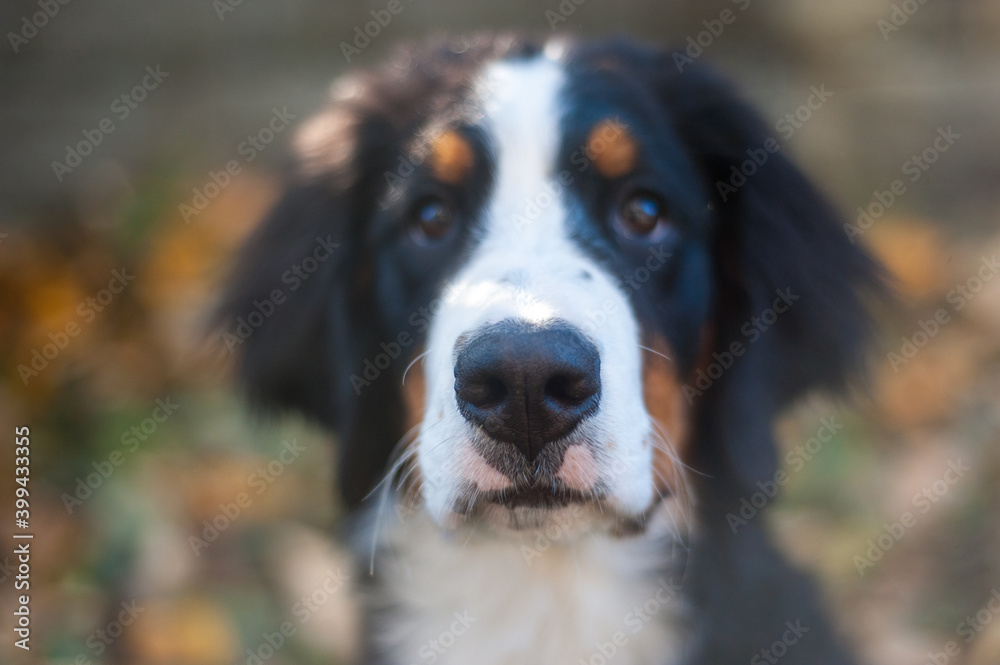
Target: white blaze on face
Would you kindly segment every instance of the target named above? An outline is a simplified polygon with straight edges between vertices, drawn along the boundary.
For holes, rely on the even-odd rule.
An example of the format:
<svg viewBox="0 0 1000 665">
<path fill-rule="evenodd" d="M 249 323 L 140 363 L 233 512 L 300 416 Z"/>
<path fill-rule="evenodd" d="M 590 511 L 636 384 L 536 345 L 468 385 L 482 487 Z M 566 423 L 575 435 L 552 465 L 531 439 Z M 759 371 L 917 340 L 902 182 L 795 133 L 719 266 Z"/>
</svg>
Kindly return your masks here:
<svg viewBox="0 0 1000 665">
<path fill-rule="evenodd" d="M 649 439 L 651 422 L 642 400 L 639 330 L 629 302 L 610 274 L 583 253 L 570 237 L 572 225 L 556 171 L 559 145 L 562 138 L 560 96 L 566 80 L 562 65 L 541 55 L 533 59 L 496 63 L 485 68 L 480 83 L 483 124 L 495 151 L 497 162 L 492 196 L 485 206 L 481 223 L 483 235 L 465 266 L 457 272 L 429 329 L 426 360 L 427 402 L 418 448 L 426 507 L 437 522 L 447 524 L 460 488 L 472 482 L 484 490 L 503 485 L 503 481 L 481 468 L 486 464 L 470 444 L 477 433 L 459 412 L 454 390 L 455 342 L 491 323 L 510 318 L 537 323 L 560 319 L 574 326 L 593 341 L 600 353 L 601 391 L 599 409 L 573 433 L 590 454 L 573 453 L 559 472 L 578 486 L 586 479 L 597 478 L 610 490 L 605 505 L 632 516 L 645 510 L 654 498 Z"/>
</svg>

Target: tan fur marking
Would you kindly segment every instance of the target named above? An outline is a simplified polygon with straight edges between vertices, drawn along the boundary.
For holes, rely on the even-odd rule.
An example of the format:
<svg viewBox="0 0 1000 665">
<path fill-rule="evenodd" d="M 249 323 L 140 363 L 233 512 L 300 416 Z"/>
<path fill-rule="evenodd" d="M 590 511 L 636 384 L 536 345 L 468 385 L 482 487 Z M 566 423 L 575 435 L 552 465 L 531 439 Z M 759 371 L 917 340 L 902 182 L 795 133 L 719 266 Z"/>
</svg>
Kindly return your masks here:
<svg viewBox="0 0 1000 665">
<path fill-rule="evenodd" d="M 654 353 L 643 351 L 643 396 L 646 409 L 668 436 L 674 456 L 662 449 L 663 443 L 658 441 L 653 453 L 653 466 L 656 473 L 655 482 L 659 490 L 672 490 L 678 489 L 664 486 L 677 476 L 676 461 L 674 457 L 684 460 L 690 426 L 690 410 L 684 398 L 682 390 L 683 384 L 677 374 L 674 363 Z M 649 346 L 668 357 L 673 357 L 671 349 L 662 341 L 657 341 Z"/>
<path fill-rule="evenodd" d="M 426 382 L 422 358 L 410 366 L 405 376 L 405 381 L 402 386 L 402 392 L 404 403 L 404 424 L 407 430 L 417 425 L 423 420 L 426 400 Z M 415 351 L 414 358 L 423 353 L 423 349 L 419 348 Z"/>
<path fill-rule="evenodd" d="M 467 176 L 473 165 L 475 160 L 474 152 L 466 139 L 452 129 L 443 133 L 432 142 L 431 147 L 430 161 L 435 177 L 446 184 L 458 184 Z"/>
<path fill-rule="evenodd" d="M 404 405 L 404 427 L 408 431 L 417 426 L 423 421 L 426 397 L 426 384 L 423 366 L 423 359 L 415 362 L 406 373 L 405 380 L 401 389 Z M 422 476 L 416 455 L 412 455 L 405 468 L 401 470 L 400 477 L 406 477 L 400 488 L 404 504 L 408 506 L 416 497 L 422 484 Z M 416 446 L 417 438 L 413 437 L 409 441 L 407 447 L 412 448 Z M 416 348 L 414 358 L 423 352 L 423 348 Z M 409 454 L 409 450 L 400 451 L 401 455 Z"/>
<path fill-rule="evenodd" d="M 599 172 L 607 178 L 616 178 L 622 176 L 633 170 L 638 159 L 638 147 L 635 139 L 628 130 L 621 122 L 611 119 L 601 121 L 592 128 L 586 142 L 587 154 L 592 160 Z"/>
</svg>

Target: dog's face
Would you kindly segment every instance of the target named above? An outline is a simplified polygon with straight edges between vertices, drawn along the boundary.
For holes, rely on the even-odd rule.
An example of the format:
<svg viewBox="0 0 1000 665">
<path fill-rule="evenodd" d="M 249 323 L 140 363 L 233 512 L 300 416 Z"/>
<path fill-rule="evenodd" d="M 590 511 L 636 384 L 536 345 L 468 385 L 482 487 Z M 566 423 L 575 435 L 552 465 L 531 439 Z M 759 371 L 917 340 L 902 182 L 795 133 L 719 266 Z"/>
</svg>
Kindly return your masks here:
<svg viewBox="0 0 1000 665">
<path fill-rule="evenodd" d="M 654 331 L 643 331 L 624 277 L 640 269 L 661 284 L 660 302 L 677 298 L 677 277 L 705 285 L 712 279 L 705 264 L 684 265 L 688 256 L 703 254 L 708 202 L 674 137 L 656 132 L 656 116 L 622 103 L 591 108 L 582 75 L 570 73 L 558 60 L 545 55 L 485 65 L 463 100 L 465 114 L 427 133 L 425 172 L 403 185 L 387 211 L 413 261 L 448 263 L 446 284 L 429 323 L 420 375 L 419 434 L 416 439 L 416 457 L 426 508 L 442 524 L 460 522 L 471 514 L 498 525 L 536 526 L 555 508 L 584 501 L 598 517 L 638 520 L 659 497 L 673 492 L 675 445 L 680 442 L 680 422 L 656 423 L 644 396 L 644 373 L 659 372 L 658 385 L 678 378 L 669 360 L 643 361 L 643 346 L 656 344 Z M 382 266 L 387 282 L 426 281 L 423 270 L 402 277 L 394 260 Z M 609 87 L 608 100 L 625 95 Z"/>
<path fill-rule="evenodd" d="M 500 39 L 480 39 L 432 52 L 412 52 L 378 74 L 345 82 L 332 105 L 299 133 L 300 174 L 240 264 L 226 311 L 235 318 L 251 310 L 254 301 L 285 285 L 287 302 L 244 341 L 244 379 L 263 402 L 299 407 L 341 432 L 341 475 L 347 500 L 356 504 L 390 469 L 393 450 L 399 450 L 403 480 L 443 528 L 473 523 L 501 530 L 542 527 L 573 509 L 571 532 L 601 528 L 620 533 L 641 529 L 652 510 L 685 494 L 683 467 L 691 465 L 732 491 L 765 477 L 774 467 L 768 427 L 776 410 L 810 384 L 837 384 L 858 353 L 866 321 L 857 293 L 874 272 L 866 256 L 846 240 L 823 202 L 779 152 L 764 128 L 717 78 L 700 71 L 678 72 L 668 55 L 619 44 L 535 49 Z M 323 239 L 340 245 L 305 279 L 283 279 Z M 785 293 L 782 312 L 764 329 L 749 324 Z M 730 168 L 745 171 L 733 183 Z"/>
</svg>

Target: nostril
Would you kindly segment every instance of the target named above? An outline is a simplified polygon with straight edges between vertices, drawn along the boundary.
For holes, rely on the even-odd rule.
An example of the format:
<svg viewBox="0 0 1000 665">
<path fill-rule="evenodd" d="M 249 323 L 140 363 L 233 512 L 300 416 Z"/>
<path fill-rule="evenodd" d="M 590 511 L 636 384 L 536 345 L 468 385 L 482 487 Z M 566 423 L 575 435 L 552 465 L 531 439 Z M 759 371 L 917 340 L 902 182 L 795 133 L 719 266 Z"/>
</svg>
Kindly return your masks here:
<svg viewBox="0 0 1000 665">
<path fill-rule="evenodd" d="M 458 398 L 477 408 L 490 408 L 500 405 L 507 396 L 507 388 L 501 379 L 496 377 L 486 377 L 477 380 L 461 382 L 458 389 Z"/>
<path fill-rule="evenodd" d="M 564 374 L 551 377 L 546 384 L 545 389 L 546 396 L 568 406 L 574 406 L 583 402 L 595 394 L 598 388 L 593 378 L 583 375 L 576 376 Z"/>
</svg>

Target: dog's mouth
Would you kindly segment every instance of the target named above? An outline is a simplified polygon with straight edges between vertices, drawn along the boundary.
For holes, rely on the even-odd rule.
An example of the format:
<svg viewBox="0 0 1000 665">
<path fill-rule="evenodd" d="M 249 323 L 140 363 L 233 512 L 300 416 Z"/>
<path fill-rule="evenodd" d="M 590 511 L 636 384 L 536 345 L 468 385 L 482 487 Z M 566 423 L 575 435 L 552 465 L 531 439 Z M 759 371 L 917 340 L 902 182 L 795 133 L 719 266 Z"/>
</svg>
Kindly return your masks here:
<svg viewBox="0 0 1000 665">
<path fill-rule="evenodd" d="M 497 506 L 508 509 L 529 508 L 546 510 L 562 508 L 572 504 L 599 504 L 603 497 L 602 492 L 583 492 L 574 489 L 545 484 L 515 485 L 504 489 L 476 493 L 457 504 L 458 512 L 471 515 L 484 505 Z"/>
<path fill-rule="evenodd" d="M 453 514 L 461 524 L 485 526 L 487 531 L 506 532 L 519 532 L 545 530 L 552 532 L 559 538 L 589 531 L 593 528 L 593 518 L 604 513 L 600 502 L 605 498 L 602 492 L 585 492 L 544 482 L 533 484 L 515 484 L 503 489 L 484 491 L 469 487 L 453 505 Z"/>
<path fill-rule="evenodd" d="M 614 485 L 614 470 L 595 456 L 593 441 L 582 441 L 563 446 L 550 446 L 529 466 L 525 458 L 504 446 L 479 447 L 470 445 L 461 453 L 456 476 L 449 479 L 453 489 L 447 503 L 435 512 L 449 528 L 478 525 L 490 530 L 519 531 L 557 526 L 560 533 L 610 532 L 622 535 L 641 532 L 650 514 L 663 502 L 674 495 L 672 489 L 665 487 L 650 491 L 647 497 L 634 500 Z M 639 484 L 641 467 L 634 474 Z"/>
<path fill-rule="evenodd" d="M 479 491 L 473 490 L 464 493 L 453 505 L 452 514 L 457 520 L 456 524 L 477 524 L 499 532 L 541 531 L 552 539 L 573 538 L 596 529 L 618 537 L 628 537 L 644 532 L 649 518 L 662 500 L 655 501 L 647 510 L 637 514 L 625 514 L 616 509 L 606 491 L 598 490 L 586 492 L 545 483 L 531 485 L 512 486 L 503 490 Z"/>
</svg>

